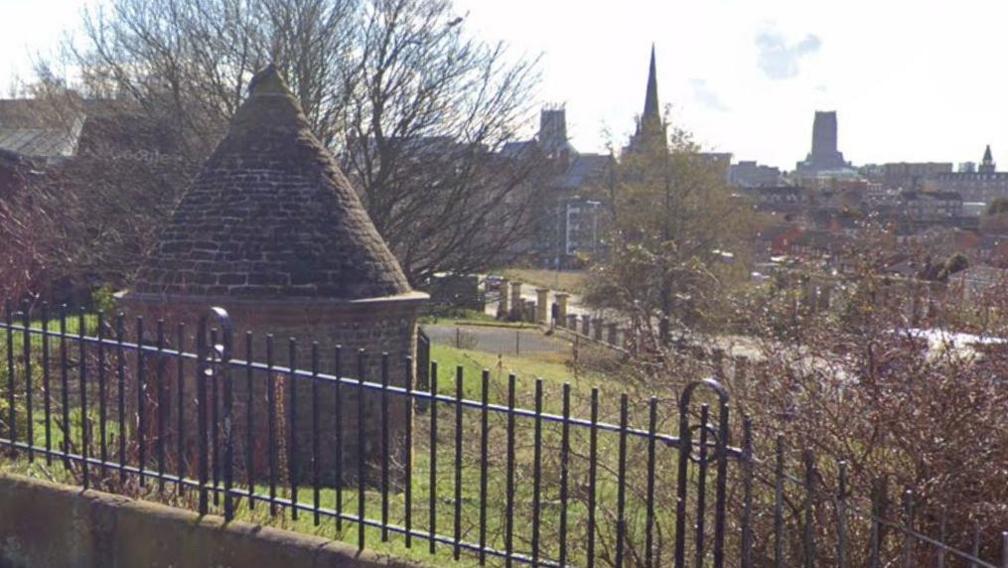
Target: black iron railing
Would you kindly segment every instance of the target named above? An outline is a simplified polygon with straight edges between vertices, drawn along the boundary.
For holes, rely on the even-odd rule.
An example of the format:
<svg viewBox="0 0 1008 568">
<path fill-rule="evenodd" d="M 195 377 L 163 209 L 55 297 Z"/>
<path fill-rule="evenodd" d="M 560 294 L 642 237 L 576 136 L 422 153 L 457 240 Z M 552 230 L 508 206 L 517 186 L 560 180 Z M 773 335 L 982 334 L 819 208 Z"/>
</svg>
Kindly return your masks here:
<svg viewBox="0 0 1008 568">
<path fill-rule="evenodd" d="M 835 491 L 820 487 L 815 456 L 803 453 L 804 471 L 796 477 L 786 470 L 784 440 L 778 440 L 776 459 L 754 457 L 752 423 L 745 418 L 733 429 L 728 392 L 712 378 L 688 384 L 677 401 L 666 405 L 654 397 L 638 405 L 623 393 L 608 420 L 598 387 L 577 398 L 570 384 L 559 385 L 559 402 L 549 399 L 542 379 L 526 390 L 515 375 L 466 377 L 461 366 L 448 378 L 432 362 L 428 389 L 416 389 L 411 360 L 396 362 L 381 354 L 373 367 L 368 354 L 312 344 L 305 351 L 291 338 L 281 358 L 272 336 L 241 335 L 244 357 L 235 356 L 235 335 L 225 311 L 216 309 L 193 329 L 157 322 L 150 331 L 139 318 L 128 342 L 125 319 L 75 313 L 9 309 L 2 324 L 5 380 L 0 383 L 6 405 L 0 440 L 13 463 L 43 459 L 47 465 L 60 461 L 80 485 L 163 501 L 231 519 L 263 520 L 282 516 L 314 528 L 331 522 L 333 538 L 354 539 L 359 547 L 425 544 L 430 554 L 545 566 L 732 566 L 855 565 L 854 555 L 868 566 L 915 565 L 933 556 L 940 567 L 947 557 L 990 568 L 977 549 L 968 554 L 914 529 L 912 494 L 904 500 L 904 514 L 895 522 L 876 498 L 866 502 L 848 489 L 844 463 L 835 464 L 840 482 Z M 676 436 L 660 431 L 670 421 L 677 425 Z M 833 529 L 821 530 L 827 508 Z M 263 362 L 255 359 L 258 344 L 264 349 Z M 742 443 L 732 446 L 733 430 Z"/>
</svg>

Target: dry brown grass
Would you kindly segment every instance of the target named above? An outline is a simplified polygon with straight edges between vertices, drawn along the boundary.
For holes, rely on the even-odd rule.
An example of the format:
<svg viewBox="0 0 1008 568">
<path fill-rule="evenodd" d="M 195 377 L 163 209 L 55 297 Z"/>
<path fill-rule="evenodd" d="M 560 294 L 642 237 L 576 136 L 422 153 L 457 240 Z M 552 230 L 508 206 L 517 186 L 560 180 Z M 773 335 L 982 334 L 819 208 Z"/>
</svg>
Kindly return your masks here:
<svg viewBox="0 0 1008 568">
<path fill-rule="evenodd" d="M 582 293 L 583 287 L 586 275 L 585 271 L 563 271 L 559 272 L 550 270 L 538 269 L 511 268 L 503 270 L 503 276 L 512 281 L 517 280 L 535 286 L 572 293 Z"/>
</svg>

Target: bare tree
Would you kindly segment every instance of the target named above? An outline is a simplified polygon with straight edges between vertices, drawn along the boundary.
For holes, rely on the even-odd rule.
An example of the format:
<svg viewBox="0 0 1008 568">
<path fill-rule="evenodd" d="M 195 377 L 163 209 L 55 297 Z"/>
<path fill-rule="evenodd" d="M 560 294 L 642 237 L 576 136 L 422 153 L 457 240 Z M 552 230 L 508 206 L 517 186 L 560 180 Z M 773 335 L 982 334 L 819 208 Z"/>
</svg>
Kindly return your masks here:
<svg viewBox="0 0 1008 568">
<path fill-rule="evenodd" d="M 82 68 L 87 93 L 133 100 L 150 115 L 165 118 L 177 131 L 185 157 L 196 164 L 204 158 L 243 99 L 251 74 L 272 60 L 285 75 L 318 137 L 340 155 L 378 228 L 394 250 L 414 284 L 438 270 L 473 271 L 498 261 L 530 228 L 528 209 L 539 185 L 534 151 L 504 158 L 498 152 L 532 114 L 530 92 L 538 80 L 536 61 L 510 57 L 502 44 L 488 44 L 469 36 L 449 0 L 180 0 L 152 3 L 139 0 L 115 0 L 106 8 L 85 14 L 85 42 L 68 47 L 72 59 Z"/>
<path fill-rule="evenodd" d="M 443 268 L 469 272 L 482 267 L 529 227 L 530 183 L 539 163 L 533 152 L 508 160 L 495 155 L 530 113 L 528 95 L 537 78 L 534 62 L 508 63 L 505 48 L 466 37 L 449 1 L 381 0 L 366 4 L 361 57 L 356 72 L 349 111 L 346 168 L 360 185 L 371 216 L 380 232 L 389 238 L 407 273 L 415 280 Z"/>
</svg>

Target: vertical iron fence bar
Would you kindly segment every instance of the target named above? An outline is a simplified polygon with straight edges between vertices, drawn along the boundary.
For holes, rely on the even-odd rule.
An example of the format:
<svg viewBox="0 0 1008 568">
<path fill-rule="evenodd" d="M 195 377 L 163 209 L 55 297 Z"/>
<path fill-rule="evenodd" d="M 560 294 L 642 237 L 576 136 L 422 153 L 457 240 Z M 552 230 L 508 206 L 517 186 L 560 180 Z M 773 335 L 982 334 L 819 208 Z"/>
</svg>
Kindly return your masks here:
<svg viewBox="0 0 1008 568">
<path fill-rule="evenodd" d="M 846 504 L 847 492 L 847 463 L 844 461 L 839 461 L 837 465 L 838 471 L 838 482 L 836 512 L 837 516 L 837 562 L 838 568 L 847 568 L 847 510 Z"/>
<path fill-rule="evenodd" d="M 207 336 L 207 321 L 205 316 L 200 318 L 197 334 L 197 360 L 196 373 L 198 424 L 198 472 L 199 512 L 201 516 L 207 514 L 209 508 L 208 481 L 209 455 L 208 440 L 207 377 L 208 369 Z"/>
<path fill-rule="evenodd" d="M 506 451 L 507 455 L 506 484 L 506 496 L 505 561 L 508 568 L 512 565 L 514 549 L 514 517 L 515 495 L 515 422 L 516 386 L 517 378 L 512 372 L 508 379 L 507 422 L 507 434 Z"/>
<path fill-rule="evenodd" d="M 454 473 L 454 539 L 453 556 L 456 561 L 460 558 L 461 550 L 461 540 L 462 470 L 462 444 L 463 408 L 462 404 L 463 396 L 463 368 L 460 364 L 456 369 L 455 386 L 455 416 Z"/>
<path fill-rule="evenodd" d="M 146 434 L 145 401 L 146 377 L 143 348 L 144 342 L 144 322 L 143 317 L 136 317 L 136 348 L 137 370 L 137 430 L 136 435 L 138 446 L 139 485 L 143 488 L 146 484 L 145 468 L 146 464 L 146 447 L 145 442 Z"/>
<path fill-rule="evenodd" d="M 383 352 L 381 356 L 381 383 L 382 387 L 380 401 L 381 447 L 381 527 L 380 537 L 381 542 L 388 542 L 389 497 L 389 461 L 391 450 L 389 440 L 388 394 L 389 382 L 389 357 L 387 352 Z"/>
<path fill-rule="evenodd" d="M 707 490 L 706 483 L 708 472 L 708 442 L 709 405 L 704 403 L 701 407 L 698 447 L 697 499 L 696 508 L 694 564 L 698 567 L 703 566 L 705 542 L 706 498 Z"/>
<path fill-rule="evenodd" d="M 752 420 L 750 416 L 745 416 L 743 423 L 742 457 L 743 479 L 743 505 L 741 522 L 742 528 L 741 542 L 742 568 L 752 568 L 753 561 L 752 556 L 753 541 L 752 528 L 752 487 L 754 471 L 752 439 Z"/>
<path fill-rule="evenodd" d="M 44 404 L 45 432 L 46 464 L 51 466 L 52 460 L 51 404 L 51 387 L 50 356 L 49 315 L 48 303 L 43 303 L 41 308 L 42 312 L 42 353 Z"/>
<path fill-rule="evenodd" d="M 914 536 L 910 533 L 913 529 L 913 491 L 908 489 L 903 493 L 903 507 L 904 537 L 902 555 L 902 564 L 904 568 L 912 568 L 913 564 L 913 543 Z"/>
<path fill-rule="evenodd" d="M 256 481 L 254 445 L 256 440 L 254 424 L 255 410 L 255 388 L 253 361 L 254 355 L 254 337 L 252 331 L 245 331 L 245 352 L 246 366 L 245 370 L 246 386 L 246 438 L 245 442 L 246 448 L 246 478 L 248 485 L 248 506 L 250 511 L 255 509 L 255 485 Z"/>
<path fill-rule="evenodd" d="M 358 546 L 359 550 L 363 550 L 365 546 L 365 491 L 366 487 L 365 418 L 367 403 L 365 393 L 366 369 L 366 353 L 364 349 L 358 349 L 358 356 L 357 374 L 358 384 L 357 433 L 357 494 Z"/>
<path fill-rule="evenodd" d="M 224 464 L 223 472 L 225 521 L 231 521 L 234 517 L 234 497 L 232 493 L 234 461 L 234 426 L 235 422 L 233 413 L 234 399 L 230 360 L 232 356 L 233 332 L 225 320 L 222 332 L 222 346 L 220 356 L 220 372 L 223 383 L 224 409 L 223 425 L 224 447 Z"/>
<path fill-rule="evenodd" d="M 23 336 L 22 340 L 23 356 L 23 372 L 25 379 L 26 427 L 26 441 L 28 446 L 27 451 L 29 462 L 34 462 L 34 419 L 33 415 L 32 360 L 32 344 L 30 330 L 30 305 L 26 300 L 23 305 L 22 316 Z"/>
<path fill-rule="evenodd" d="M 62 305 L 60 312 L 59 331 L 61 375 L 61 396 L 63 432 L 62 448 L 65 468 L 70 469 L 71 464 L 69 459 L 70 441 L 72 431 L 70 422 L 69 407 L 69 376 L 67 314 L 68 310 L 66 305 Z M 13 399 L 11 399 L 11 415 L 13 419 Z M 9 376 L 13 381 L 13 372 Z"/>
<path fill-rule="evenodd" d="M 108 454 L 107 441 L 107 397 L 106 362 L 104 327 L 105 327 L 103 314 L 99 312 L 97 318 L 97 336 L 98 342 L 97 346 L 98 368 L 99 428 L 99 452 L 101 464 L 100 469 L 102 479 L 106 479 Z"/>
<path fill-rule="evenodd" d="M 489 385 L 490 375 L 488 369 L 483 369 L 481 378 L 480 441 L 480 483 L 479 542 L 479 560 L 481 567 L 486 561 L 487 525 L 488 472 L 489 466 L 488 456 L 489 452 Z"/>
<path fill-rule="evenodd" d="M 320 458 L 320 420 L 319 397 L 319 380 L 320 364 L 319 345 L 317 341 L 313 341 L 311 348 L 312 382 L 311 388 L 312 398 L 311 404 L 312 422 L 312 468 L 313 490 L 313 522 L 315 526 L 321 525 L 321 492 L 320 487 L 321 483 Z"/>
<path fill-rule="evenodd" d="M 120 486 L 126 482 L 126 464 L 127 460 L 126 449 L 126 437 L 127 433 L 125 396 L 126 388 L 126 354 L 124 345 L 125 333 L 125 321 L 124 314 L 120 312 L 116 317 L 116 349 L 117 381 L 117 407 L 119 480 Z"/>
<path fill-rule="evenodd" d="M 86 353 L 86 311 L 81 307 L 78 316 L 79 367 L 79 377 L 81 412 L 81 434 L 82 478 L 84 490 L 90 486 L 90 468 L 88 462 L 90 454 L 89 447 L 90 443 L 88 410 L 86 380 L 87 376 Z"/>
<path fill-rule="evenodd" d="M 405 446 L 407 454 L 405 466 L 404 493 L 404 512 L 405 544 L 408 549 L 412 547 L 412 488 L 413 462 L 412 458 L 413 440 L 413 407 L 414 403 L 413 392 L 413 358 L 408 355 L 405 359 L 405 384 L 406 394 L 404 399 L 405 425 Z"/>
<path fill-rule="evenodd" d="M 276 436 L 276 378 L 274 372 L 274 338 L 272 334 L 267 334 L 266 338 L 267 378 L 267 428 L 268 450 L 269 488 L 269 508 L 271 516 L 276 516 L 278 509 L 277 502 L 278 452 Z"/>
<path fill-rule="evenodd" d="M 158 471 L 158 492 L 163 494 L 165 487 L 165 461 L 164 440 L 166 427 L 165 422 L 164 374 L 165 359 L 164 355 L 165 341 L 164 319 L 159 319 L 156 323 L 156 338 L 157 360 L 155 365 L 156 413 L 156 420 L 157 438 L 155 447 Z"/>
<path fill-rule="evenodd" d="M 221 399 L 219 373 L 220 375 L 220 355 L 218 349 L 218 332 L 217 328 L 211 328 L 208 353 L 210 357 L 209 365 L 210 391 L 209 407 L 210 411 L 210 434 L 212 458 L 211 476 L 213 489 L 212 494 L 213 505 L 218 508 L 220 504 L 221 465 L 220 450 L 220 413 Z"/>
<path fill-rule="evenodd" d="M 879 568 L 881 564 L 880 552 L 881 548 L 882 532 L 881 520 L 886 514 L 887 488 L 885 478 L 880 478 L 873 481 L 872 494 L 872 515 L 870 532 L 869 553 L 869 568 Z"/>
<path fill-rule="evenodd" d="M 176 363 L 177 403 L 177 430 L 176 435 L 177 473 L 180 479 L 186 477 L 187 473 L 185 454 L 185 408 L 190 405 L 186 404 L 184 383 L 185 379 L 185 361 L 181 354 L 185 352 L 185 329 L 183 323 L 178 323 L 176 327 L 176 340 L 178 356 Z M 177 483 L 176 492 L 181 495 L 185 488 L 183 483 Z"/>
<path fill-rule="evenodd" d="M 343 442 L 342 429 L 343 425 L 342 418 L 342 357 L 343 349 L 341 345 L 337 345 L 334 349 L 334 374 L 337 380 L 334 385 L 334 441 L 335 453 L 334 458 L 335 500 L 334 507 L 336 512 L 335 519 L 336 530 L 342 533 L 343 499 Z"/>
<path fill-rule="evenodd" d="M 724 564 L 724 553 L 727 495 L 728 444 L 730 435 L 729 424 L 730 405 L 723 398 L 720 403 L 719 418 L 719 435 L 717 441 L 717 477 L 715 510 L 714 557 L 714 568 L 722 568 Z"/>
<path fill-rule="evenodd" d="M 429 464 L 429 518 L 428 522 L 429 538 L 429 552 L 434 555 L 435 549 L 436 518 L 437 484 L 437 402 L 436 396 L 438 391 L 438 363 L 432 360 L 430 372 L 430 391 L 431 397 L 429 410 L 430 416 L 430 446 L 429 451 L 430 455 Z"/>
<path fill-rule="evenodd" d="M 561 451 L 560 456 L 560 509 L 559 532 L 559 565 L 564 566 L 567 562 L 567 534 L 569 490 L 570 426 L 570 383 L 564 383 L 562 393 Z"/>
<path fill-rule="evenodd" d="M 5 305 L 6 346 L 7 370 L 7 383 L 8 425 L 7 429 L 12 453 L 13 453 L 17 436 L 15 407 L 15 371 L 14 354 L 13 307 L 8 300 Z M 64 447 L 69 436 L 69 421 L 64 421 L 65 426 Z M 69 453 L 66 446 L 63 454 Z"/>
<path fill-rule="evenodd" d="M 587 534 L 587 566 L 590 568 L 594 567 L 595 557 L 596 497 L 597 460 L 598 446 L 598 414 L 599 392 L 598 387 L 593 387 L 591 391 L 590 408 L 589 453 L 588 505 Z"/>
<path fill-rule="evenodd" d="M 617 533 L 615 557 L 615 566 L 619 568 L 623 566 L 624 551 L 626 536 L 626 521 L 625 517 L 626 497 L 626 482 L 627 437 L 628 419 L 628 394 L 622 393 L 620 401 L 620 426 L 618 452 L 617 489 Z"/>
<path fill-rule="evenodd" d="M 680 400 L 679 409 L 679 449 L 677 475 L 675 535 L 674 564 L 675 568 L 685 568 L 685 552 L 687 501 L 688 492 L 687 483 L 688 479 L 690 454 L 692 449 L 691 431 L 689 425 L 689 409 L 685 400 Z"/>
<path fill-rule="evenodd" d="M 940 542 L 944 543 L 947 542 L 947 522 L 948 518 L 947 511 L 943 506 L 940 522 Z M 945 568 L 946 558 L 946 550 L 943 546 L 938 548 L 937 568 Z"/>
<path fill-rule="evenodd" d="M 782 568 L 784 565 L 783 550 L 783 541 L 784 519 L 783 515 L 784 471 L 784 435 L 778 434 L 776 438 L 775 465 L 774 473 L 775 477 L 774 494 L 774 568 Z"/>
<path fill-rule="evenodd" d="M 535 413 L 534 432 L 533 479 L 532 544 L 532 566 L 538 566 L 540 554 L 540 535 L 542 468 L 542 428 L 543 394 L 543 382 L 541 378 L 535 381 Z"/>
<path fill-rule="evenodd" d="M 815 459 L 811 449 L 806 449 L 803 453 L 803 458 L 805 469 L 804 481 L 806 494 L 804 505 L 803 549 L 804 555 L 804 567 L 813 568 L 816 560 L 814 525 L 814 501 L 816 492 L 815 479 Z"/>
<path fill-rule="evenodd" d="M 649 401 L 647 456 L 646 512 L 645 529 L 645 568 L 654 568 L 654 536 L 655 514 L 655 485 L 656 463 L 657 407 L 658 402 L 657 397 L 652 396 Z"/>
<path fill-rule="evenodd" d="M 289 409 L 287 427 L 290 433 L 288 450 L 288 471 L 290 488 L 291 520 L 298 520 L 298 493 L 300 472 L 297 417 L 297 383 L 298 379 L 295 371 L 296 367 L 298 350 L 296 341 L 293 337 L 288 339 L 288 399 L 286 405 Z"/>
<path fill-rule="evenodd" d="M 981 546 L 981 527 L 979 523 L 976 523 L 974 530 L 974 538 L 972 552 L 973 559 L 979 559 L 979 557 Z M 971 560 L 970 564 L 972 568 L 977 568 L 977 563 L 975 560 Z"/>
</svg>

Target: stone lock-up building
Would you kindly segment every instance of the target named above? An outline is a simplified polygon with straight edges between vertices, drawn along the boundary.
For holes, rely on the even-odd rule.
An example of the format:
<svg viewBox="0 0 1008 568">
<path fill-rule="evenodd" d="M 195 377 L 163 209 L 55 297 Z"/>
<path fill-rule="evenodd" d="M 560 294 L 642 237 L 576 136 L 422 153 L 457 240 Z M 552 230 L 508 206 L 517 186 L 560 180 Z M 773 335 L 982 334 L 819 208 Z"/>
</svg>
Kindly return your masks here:
<svg viewBox="0 0 1008 568">
<path fill-rule="evenodd" d="M 358 350 L 366 350 L 365 380 L 380 382 L 383 352 L 388 354 L 388 383 L 402 387 L 416 374 L 410 363 L 415 355 L 418 313 L 428 296 L 412 290 L 399 264 L 371 222 L 359 198 L 330 153 L 311 132 L 301 108 L 273 65 L 258 73 L 249 85 L 249 96 L 236 113 L 225 138 L 207 160 L 121 302 L 127 313 L 155 321 L 195 323 L 212 305 L 227 309 L 235 327 L 234 358 L 266 362 L 266 333 L 274 334 L 274 363 L 288 365 L 288 337 L 299 340 L 295 367 L 311 370 L 311 342 L 318 342 L 322 373 L 332 373 L 337 365 L 336 346 L 341 346 L 341 376 L 358 378 Z M 342 446 L 343 482 L 353 478 L 359 453 L 357 423 L 364 423 L 364 454 L 372 469 L 386 449 L 381 446 L 380 393 L 345 384 L 340 389 L 341 428 L 335 428 L 336 392 L 331 382 L 312 389 L 311 380 L 296 380 L 295 406 L 285 376 L 256 371 L 250 384 L 242 370 L 233 370 L 236 480 L 244 479 L 246 439 L 252 439 L 255 477 L 264 480 L 268 469 L 268 383 L 275 382 L 277 461 L 286 464 L 296 446 L 301 479 L 311 478 L 313 406 L 318 405 L 320 432 L 319 468 L 326 483 L 334 482 L 337 432 Z M 403 436 L 406 422 L 412 419 L 412 405 L 395 394 L 388 396 L 389 449 L 394 477 L 411 456 Z M 147 424 L 155 423 L 158 411 L 173 417 L 172 398 L 148 393 Z M 184 447 L 191 448 L 182 461 L 195 464 L 196 428 L 183 426 Z M 187 403 L 196 404 L 195 373 L 187 373 L 182 385 Z M 170 448 L 177 429 L 169 428 L 165 435 Z M 252 354 L 246 353 L 247 332 L 252 332 Z M 290 408 L 296 409 L 296 427 L 290 428 Z M 164 388 L 175 394 L 177 383 Z"/>
</svg>

